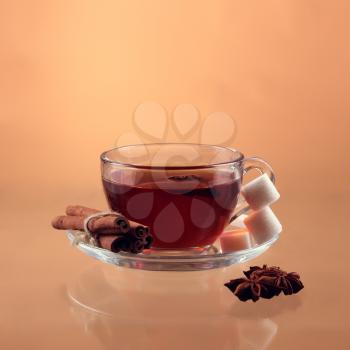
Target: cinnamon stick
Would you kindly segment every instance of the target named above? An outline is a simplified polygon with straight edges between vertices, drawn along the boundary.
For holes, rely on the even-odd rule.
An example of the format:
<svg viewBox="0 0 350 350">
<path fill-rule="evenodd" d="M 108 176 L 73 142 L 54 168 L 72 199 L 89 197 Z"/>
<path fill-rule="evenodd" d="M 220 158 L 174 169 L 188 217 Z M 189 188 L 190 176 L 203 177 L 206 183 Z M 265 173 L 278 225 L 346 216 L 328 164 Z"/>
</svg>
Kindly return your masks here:
<svg viewBox="0 0 350 350">
<path fill-rule="evenodd" d="M 144 248 L 144 244 L 141 240 L 133 239 L 132 237 L 128 236 L 119 236 L 103 235 L 105 236 L 100 236 L 98 241 L 101 248 L 107 249 L 112 251 L 113 252 L 117 253 L 121 251 L 130 252 L 136 254 L 142 252 Z"/>
<path fill-rule="evenodd" d="M 130 230 L 134 230 L 137 238 L 143 238 L 148 232 L 148 227 L 143 226 L 136 222 L 131 220 L 127 220 L 123 215 L 119 214 L 119 216 L 112 216 L 119 219 L 118 223 L 120 227 L 122 233 L 126 233 L 130 231 Z M 99 210 L 86 207 L 79 205 L 68 205 L 66 209 L 66 215 L 89 217 L 88 216 L 101 212 Z M 106 221 L 102 220 L 95 223 L 97 232 L 98 230 L 100 234 L 108 234 L 113 233 L 110 229 L 110 225 L 111 221 L 106 220 Z M 92 233 L 92 231 L 89 225 L 89 229 Z M 91 222 L 95 219 L 91 219 L 90 223 Z"/>
<path fill-rule="evenodd" d="M 102 220 L 101 221 L 102 217 L 97 219 L 93 218 L 89 221 L 88 227 L 91 232 L 96 231 L 100 234 L 108 234 L 115 233 L 115 225 L 119 226 L 120 233 L 125 233 L 129 232 L 130 228 L 133 227 L 136 229 L 137 227 L 145 228 L 138 223 L 131 221 L 127 220 L 122 214 L 117 215 L 105 216 L 106 219 Z M 78 205 L 71 205 L 66 207 L 66 214 L 69 216 L 82 216 L 86 217 L 100 212 L 99 210 L 90 208 L 84 206 Z M 112 218 L 116 220 L 114 223 Z M 91 224 L 91 229 L 89 228 Z"/>
<path fill-rule="evenodd" d="M 120 252 L 121 250 L 128 251 L 130 248 L 130 241 L 128 238 L 121 236 L 108 235 L 104 235 L 99 237 L 98 242 L 100 247 L 106 249 L 110 250 L 116 253 Z"/>
<path fill-rule="evenodd" d="M 129 248 L 131 253 L 137 254 L 143 251 L 144 249 L 144 245 L 143 241 L 139 240 L 132 240 L 131 243 L 130 248 Z"/>
<path fill-rule="evenodd" d="M 120 215 L 117 216 L 113 215 L 101 217 L 92 218 L 88 223 L 88 228 L 90 232 L 101 235 L 106 234 L 114 234 L 118 235 L 121 234 L 125 234 L 130 231 L 130 225 L 127 219 Z"/>
<path fill-rule="evenodd" d="M 83 230 L 84 228 L 84 217 L 76 216 L 58 216 L 53 219 L 51 223 L 54 228 L 57 229 L 63 230 L 67 229 L 78 230 Z"/>
<path fill-rule="evenodd" d="M 76 205 L 70 205 L 66 207 L 66 215 L 71 216 L 82 216 L 86 217 L 99 212 L 99 210 L 90 208 L 84 206 Z"/>
<path fill-rule="evenodd" d="M 139 225 L 136 227 L 131 227 L 130 232 L 136 239 L 140 239 L 143 240 L 149 235 L 149 231 L 148 227 L 144 227 L 144 226 Z"/>
<path fill-rule="evenodd" d="M 118 235 L 119 234 L 125 234 L 130 231 L 130 227 L 126 219 L 120 216 L 110 215 L 112 216 L 97 217 L 90 220 L 88 224 L 88 228 L 91 233 L 95 235 L 112 234 Z M 84 230 L 84 223 L 85 217 L 81 216 L 59 216 L 54 218 L 52 222 L 52 226 L 57 229 L 65 230 L 67 229 L 80 230 Z"/>
<path fill-rule="evenodd" d="M 108 249 L 114 252 L 124 251 L 134 253 L 139 253 L 151 247 L 154 238 L 150 235 L 148 227 L 143 226 L 136 222 L 130 221 L 120 214 L 117 213 L 108 215 L 92 217 L 88 223 L 88 229 L 97 241 L 101 248 Z M 63 230 L 70 229 L 84 231 L 84 222 L 87 217 L 94 214 L 98 214 L 100 211 L 90 208 L 78 205 L 71 205 L 66 208 L 66 215 L 58 216 L 52 220 L 52 226 L 57 229 Z"/>
<path fill-rule="evenodd" d="M 150 234 L 145 238 L 144 243 L 144 249 L 149 249 L 151 246 L 153 242 L 153 238 Z"/>
</svg>

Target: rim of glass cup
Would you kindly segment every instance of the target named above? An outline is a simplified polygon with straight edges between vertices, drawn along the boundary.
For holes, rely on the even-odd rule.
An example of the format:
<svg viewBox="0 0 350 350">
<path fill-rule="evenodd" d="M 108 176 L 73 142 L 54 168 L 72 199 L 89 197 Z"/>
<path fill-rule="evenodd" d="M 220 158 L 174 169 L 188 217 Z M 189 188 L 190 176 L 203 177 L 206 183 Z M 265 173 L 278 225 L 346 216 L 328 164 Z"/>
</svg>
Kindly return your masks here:
<svg viewBox="0 0 350 350">
<path fill-rule="evenodd" d="M 244 158 L 244 155 L 239 151 L 235 149 L 221 146 L 207 144 L 187 143 L 151 143 L 147 144 L 135 144 L 122 146 L 113 148 L 103 152 L 100 157 L 102 162 L 107 163 L 139 169 L 153 169 L 157 170 L 178 169 L 203 169 L 232 164 L 241 162 Z M 233 154 L 233 159 L 227 161 L 210 164 L 189 166 L 186 165 L 182 166 L 164 166 L 142 165 L 125 162 L 114 160 L 108 158 L 108 154 L 111 152 L 132 147 L 163 146 L 170 146 L 172 145 L 195 146 L 217 149 L 219 151 L 229 151 Z"/>
</svg>

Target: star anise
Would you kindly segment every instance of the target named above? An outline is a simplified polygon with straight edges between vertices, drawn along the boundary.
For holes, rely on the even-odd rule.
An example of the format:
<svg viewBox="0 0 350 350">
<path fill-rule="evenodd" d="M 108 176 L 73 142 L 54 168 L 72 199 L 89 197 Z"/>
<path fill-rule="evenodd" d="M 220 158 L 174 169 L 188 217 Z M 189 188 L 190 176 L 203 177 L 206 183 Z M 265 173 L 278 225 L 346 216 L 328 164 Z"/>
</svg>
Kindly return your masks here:
<svg viewBox="0 0 350 350">
<path fill-rule="evenodd" d="M 284 274 L 277 277 L 276 280 L 275 284 L 276 288 L 280 289 L 285 295 L 289 295 L 298 293 L 300 290 L 304 288 L 303 284 L 300 279 L 300 277 L 297 273 L 293 272 L 289 273 L 284 273 Z"/>
<path fill-rule="evenodd" d="M 253 302 L 255 302 L 260 298 L 261 292 L 261 286 L 260 284 L 245 278 L 241 278 L 239 279 L 233 280 L 225 284 L 226 287 L 230 289 L 232 293 L 233 293 L 242 301 L 253 300 Z"/>
<path fill-rule="evenodd" d="M 275 266 L 267 267 L 267 265 L 263 265 L 263 267 L 253 266 L 247 271 L 243 272 L 246 278 L 239 278 L 231 281 L 225 284 L 241 301 L 246 301 L 252 299 L 255 303 L 260 297 L 267 299 L 277 296 L 282 292 L 286 295 L 294 294 L 299 292 L 304 287 L 298 274 L 294 272 L 288 273 Z"/>
<path fill-rule="evenodd" d="M 273 276 L 280 275 L 278 274 L 285 272 L 279 268 L 281 267 L 279 267 L 273 266 L 269 267 L 265 264 L 264 263 L 263 267 L 255 266 L 251 266 L 249 270 L 247 271 L 243 271 L 244 275 L 248 278 L 250 278 L 250 276 L 260 276 L 262 275 Z"/>
<path fill-rule="evenodd" d="M 256 276 L 270 276 L 275 279 L 274 285 L 277 290 L 277 296 L 281 291 L 286 295 L 294 294 L 299 292 L 304 287 L 300 279 L 300 275 L 295 272 L 287 273 L 286 271 L 282 270 L 278 267 L 274 266 L 268 267 L 267 265 L 263 265 L 263 267 L 256 266 L 250 267 L 249 271 L 244 271 L 245 276 L 249 278 Z"/>
<path fill-rule="evenodd" d="M 241 301 L 253 300 L 255 303 L 260 297 L 262 298 L 269 299 L 276 295 L 276 292 L 274 286 L 274 280 L 267 276 L 261 276 L 261 277 L 249 279 L 245 278 L 241 278 L 232 280 L 224 285 L 232 291 Z"/>
</svg>

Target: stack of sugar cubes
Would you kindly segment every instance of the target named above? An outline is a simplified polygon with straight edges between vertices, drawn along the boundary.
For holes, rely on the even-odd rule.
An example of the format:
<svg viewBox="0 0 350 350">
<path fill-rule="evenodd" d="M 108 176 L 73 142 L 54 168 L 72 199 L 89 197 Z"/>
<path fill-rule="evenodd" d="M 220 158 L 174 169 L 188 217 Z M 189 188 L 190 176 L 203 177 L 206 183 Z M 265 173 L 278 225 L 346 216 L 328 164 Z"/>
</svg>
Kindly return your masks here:
<svg viewBox="0 0 350 350">
<path fill-rule="evenodd" d="M 219 238 L 222 252 L 227 253 L 251 248 L 255 245 L 263 244 L 271 239 L 282 231 L 282 227 L 279 221 L 269 206 L 278 200 L 280 196 L 276 188 L 268 176 L 264 174 L 255 179 L 243 186 L 241 193 L 249 206 L 250 209 L 248 215 L 243 215 L 243 219 L 239 224 L 240 217 L 232 223 L 224 233 Z M 245 226 L 243 228 L 237 226 Z"/>
</svg>

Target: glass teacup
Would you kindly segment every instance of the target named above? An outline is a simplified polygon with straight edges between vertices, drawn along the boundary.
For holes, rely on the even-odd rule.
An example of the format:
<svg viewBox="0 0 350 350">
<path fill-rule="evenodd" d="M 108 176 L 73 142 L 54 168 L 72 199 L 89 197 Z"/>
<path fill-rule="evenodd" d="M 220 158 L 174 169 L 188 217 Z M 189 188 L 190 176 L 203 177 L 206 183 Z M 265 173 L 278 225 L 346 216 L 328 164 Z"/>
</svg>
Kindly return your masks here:
<svg viewBox="0 0 350 350">
<path fill-rule="evenodd" d="M 243 175 L 249 170 L 257 169 L 262 173 L 267 173 L 273 182 L 274 177 L 271 167 L 263 160 L 256 158 L 245 158 L 241 152 L 228 148 L 210 145 L 196 144 L 165 143 L 161 144 L 132 145 L 116 148 L 105 152 L 101 155 L 103 187 L 111 210 L 121 213 L 129 219 L 149 227 L 154 239 L 152 247 L 157 249 L 176 250 L 203 248 L 209 246 L 215 241 L 232 219 L 233 215 L 237 216 L 246 209 L 241 209 L 238 213 L 234 214 L 239 198 Z"/>
</svg>

